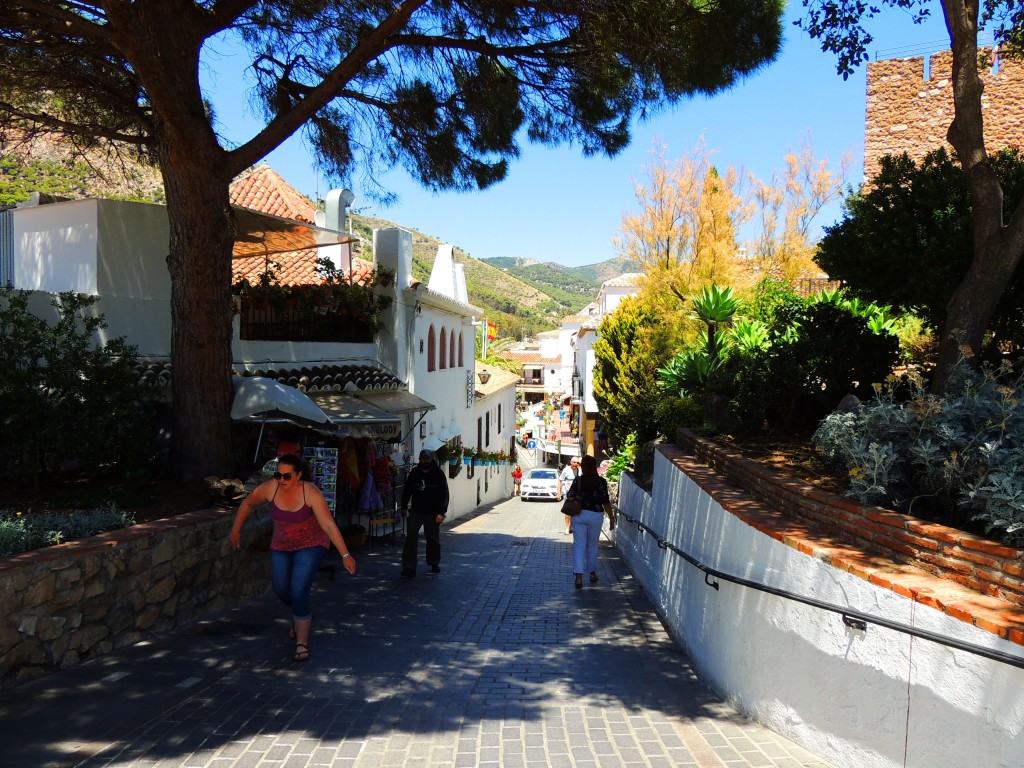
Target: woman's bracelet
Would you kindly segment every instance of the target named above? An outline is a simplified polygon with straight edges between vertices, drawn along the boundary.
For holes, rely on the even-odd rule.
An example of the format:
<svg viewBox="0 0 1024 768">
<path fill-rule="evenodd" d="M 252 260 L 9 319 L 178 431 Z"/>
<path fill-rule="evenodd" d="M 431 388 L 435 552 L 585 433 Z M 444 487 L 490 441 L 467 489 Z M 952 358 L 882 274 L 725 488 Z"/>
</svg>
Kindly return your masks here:
<svg viewBox="0 0 1024 768">
<path fill-rule="evenodd" d="M 346 552 L 342 554 L 342 559 L 348 558 L 352 558 L 353 557 L 350 552 Z"/>
</svg>

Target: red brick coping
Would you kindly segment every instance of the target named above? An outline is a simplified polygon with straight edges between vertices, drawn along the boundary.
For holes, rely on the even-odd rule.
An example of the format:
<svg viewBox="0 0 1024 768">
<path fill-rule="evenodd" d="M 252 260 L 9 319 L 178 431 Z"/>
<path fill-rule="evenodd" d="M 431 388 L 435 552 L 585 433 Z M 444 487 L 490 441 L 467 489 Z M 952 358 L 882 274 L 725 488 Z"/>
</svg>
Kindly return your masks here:
<svg viewBox="0 0 1024 768">
<path fill-rule="evenodd" d="M 1024 551 L 981 537 L 829 493 L 780 474 L 714 442 L 681 428 L 677 433 L 677 446 L 659 445 L 659 452 L 683 471 L 728 512 L 770 537 L 834 567 L 1020 645 L 1024 645 Z"/>
</svg>

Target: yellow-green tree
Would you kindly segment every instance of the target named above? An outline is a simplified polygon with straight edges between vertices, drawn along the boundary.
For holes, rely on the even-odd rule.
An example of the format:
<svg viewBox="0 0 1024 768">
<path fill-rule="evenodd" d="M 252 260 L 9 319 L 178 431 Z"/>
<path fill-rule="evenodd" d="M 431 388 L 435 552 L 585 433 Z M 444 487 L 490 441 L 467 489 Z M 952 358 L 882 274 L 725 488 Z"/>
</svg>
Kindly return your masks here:
<svg viewBox="0 0 1024 768">
<path fill-rule="evenodd" d="M 821 270 L 813 261 L 817 243 L 811 227 L 824 206 L 840 198 L 849 160 L 844 156 L 838 169 L 831 168 L 827 159 L 815 159 L 810 142 L 804 142 L 799 151 L 786 154 L 784 171 L 774 173 L 767 183 L 749 174 L 750 198 L 758 231 L 753 241 L 747 245 L 747 255 L 751 257 L 759 279 L 770 278 L 792 283 L 801 278 L 820 274 Z"/>
<path fill-rule="evenodd" d="M 624 215 L 618 245 L 621 253 L 641 265 L 646 278 L 642 291 L 657 305 L 670 297 L 675 309 L 692 293 L 711 281 L 729 285 L 736 279 L 736 231 L 748 219 L 749 211 L 738 193 L 738 173 L 731 167 L 722 175 L 712 163 L 712 153 L 703 142 L 670 166 L 660 150 L 644 169 L 648 181 L 636 185 L 635 193 L 639 208 L 638 212 Z"/>
<path fill-rule="evenodd" d="M 665 363 L 670 355 L 665 328 L 656 309 L 641 297 L 623 299 L 614 313 L 603 319 L 598 331 L 599 339 L 592 345 L 595 357 L 594 376 L 594 395 L 614 445 L 622 446 L 629 434 L 635 434 L 639 443 L 653 439 L 659 432 L 656 408 L 660 398 L 657 369 Z"/>
<path fill-rule="evenodd" d="M 730 167 L 721 173 L 712 163 L 712 151 L 702 142 L 672 165 L 660 150 L 645 169 L 646 181 L 635 186 L 638 211 L 624 215 L 618 244 L 620 252 L 640 264 L 645 275 L 643 291 L 664 312 L 677 312 L 686 298 L 712 283 L 731 286 L 741 295 L 765 278 L 790 281 L 820 272 L 811 259 L 816 245 L 812 224 L 822 208 L 840 196 L 847 162 L 834 169 L 827 159 L 816 159 L 809 141 L 785 157 L 785 169 L 763 182 L 749 173 L 746 178 L 747 191 L 741 190 L 738 171 Z M 754 219 L 754 239 L 740 245 L 739 230 Z"/>
</svg>

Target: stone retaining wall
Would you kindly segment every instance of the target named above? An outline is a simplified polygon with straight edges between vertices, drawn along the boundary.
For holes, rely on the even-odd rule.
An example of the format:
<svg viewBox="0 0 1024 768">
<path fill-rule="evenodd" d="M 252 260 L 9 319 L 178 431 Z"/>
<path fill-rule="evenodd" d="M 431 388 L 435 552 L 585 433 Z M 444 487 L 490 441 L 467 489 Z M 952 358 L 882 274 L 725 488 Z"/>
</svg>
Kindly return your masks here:
<svg viewBox="0 0 1024 768">
<path fill-rule="evenodd" d="M 160 632 L 245 601 L 265 592 L 269 585 L 269 559 L 267 552 L 251 545 L 271 529 L 268 510 L 255 510 L 246 527 L 242 549 L 232 553 L 227 540 L 235 512 L 227 510 L 196 511 L 0 560 L 0 688 L 8 688 L 144 639 L 149 634 Z"/>
</svg>

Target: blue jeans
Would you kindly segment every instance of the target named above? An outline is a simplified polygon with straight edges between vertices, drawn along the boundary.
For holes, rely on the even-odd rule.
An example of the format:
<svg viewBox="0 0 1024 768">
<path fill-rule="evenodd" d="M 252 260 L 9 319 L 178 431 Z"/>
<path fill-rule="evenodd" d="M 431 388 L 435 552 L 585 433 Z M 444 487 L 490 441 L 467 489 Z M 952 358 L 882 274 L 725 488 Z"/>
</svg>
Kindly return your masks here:
<svg viewBox="0 0 1024 768">
<path fill-rule="evenodd" d="M 313 579 L 327 551 L 326 547 L 314 546 L 294 551 L 271 551 L 271 573 L 273 590 L 282 603 L 291 608 L 294 620 L 301 621 L 312 617 L 311 591 Z"/>
<path fill-rule="evenodd" d="M 573 546 L 573 573 L 581 574 L 597 570 L 598 550 L 598 544 L 605 516 L 603 512 L 585 509 L 572 518 Z"/>
</svg>

